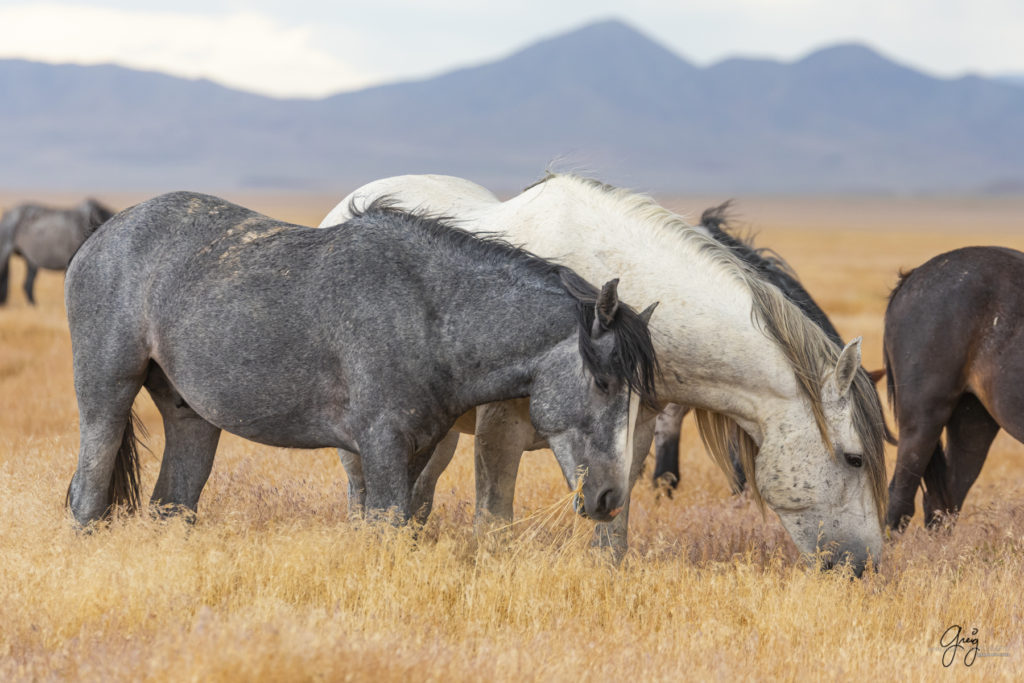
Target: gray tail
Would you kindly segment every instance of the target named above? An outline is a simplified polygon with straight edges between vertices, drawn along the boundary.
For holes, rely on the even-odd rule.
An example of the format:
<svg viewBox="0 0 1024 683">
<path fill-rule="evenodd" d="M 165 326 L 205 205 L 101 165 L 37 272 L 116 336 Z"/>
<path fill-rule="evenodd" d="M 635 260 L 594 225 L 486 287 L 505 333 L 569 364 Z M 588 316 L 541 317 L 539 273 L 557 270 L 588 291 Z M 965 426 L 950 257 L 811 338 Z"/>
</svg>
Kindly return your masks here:
<svg viewBox="0 0 1024 683">
<path fill-rule="evenodd" d="M 133 409 L 127 421 L 121 444 L 116 455 L 113 473 L 108 494 L 112 508 L 124 504 L 130 514 L 138 509 L 140 502 L 139 482 L 140 478 L 139 449 L 141 444 L 136 435 L 136 430 L 145 436 L 145 428 Z"/>
</svg>

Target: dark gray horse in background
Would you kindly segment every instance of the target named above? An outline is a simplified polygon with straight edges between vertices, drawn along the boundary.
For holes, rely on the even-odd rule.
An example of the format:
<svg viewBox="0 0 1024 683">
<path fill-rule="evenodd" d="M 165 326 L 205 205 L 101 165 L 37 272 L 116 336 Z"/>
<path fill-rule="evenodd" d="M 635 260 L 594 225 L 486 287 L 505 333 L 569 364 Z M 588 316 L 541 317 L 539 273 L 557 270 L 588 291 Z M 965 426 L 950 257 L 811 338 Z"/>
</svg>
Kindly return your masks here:
<svg viewBox="0 0 1024 683">
<path fill-rule="evenodd" d="M 767 281 L 774 285 L 826 334 L 829 339 L 841 348 L 845 343 L 828 317 L 802 285 L 796 274 L 786 261 L 771 249 L 754 247 L 749 239 L 743 239 L 733 234 L 729 227 L 730 200 L 721 205 L 705 210 L 701 217 L 701 223 L 695 229 L 704 231 L 711 237 L 728 248 L 745 263 Z M 655 448 L 656 460 L 653 478 L 656 484 L 662 482 L 671 490 L 677 487 L 679 480 L 679 443 L 681 422 L 691 408 L 669 403 L 657 418 L 655 436 Z M 733 479 L 732 484 L 734 492 L 742 491 L 746 482 L 743 470 L 733 449 Z M 872 381 L 876 382 L 884 375 L 884 369 L 867 373 Z"/>
<path fill-rule="evenodd" d="M 0 304 L 6 303 L 8 294 L 9 272 L 9 259 L 14 254 L 22 256 L 26 262 L 27 272 L 23 288 L 29 302 L 34 304 L 34 281 L 39 268 L 64 271 L 75 252 L 90 233 L 112 216 L 113 212 L 90 197 L 71 209 L 57 209 L 34 204 L 23 204 L 7 211 L 0 220 Z"/>
<path fill-rule="evenodd" d="M 581 511 L 600 521 L 614 517 L 628 494 L 630 455 L 627 451 L 629 406 L 639 398 L 652 403 L 657 366 L 645 318 L 617 300 L 615 280 L 599 291 L 572 271 L 494 239 L 481 239 L 436 219 L 408 214 L 378 203 L 343 224 L 319 230 L 286 224 L 207 195 L 173 192 L 119 213 L 84 242 L 68 269 L 65 286 L 81 432 L 78 466 L 68 490 L 69 507 L 81 525 L 103 517 L 114 504 L 138 505 L 138 467 L 131 406 L 144 385 L 163 416 L 166 444 L 152 502 L 194 512 L 211 469 L 221 429 L 269 445 L 297 448 L 343 447 L 362 456 L 368 512 L 396 511 L 399 520 L 411 517 L 411 490 L 434 448 L 459 417 L 478 404 L 530 396 L 533 425 L 548 439 L 572 488 L 583 472 Z"/>
</svg>

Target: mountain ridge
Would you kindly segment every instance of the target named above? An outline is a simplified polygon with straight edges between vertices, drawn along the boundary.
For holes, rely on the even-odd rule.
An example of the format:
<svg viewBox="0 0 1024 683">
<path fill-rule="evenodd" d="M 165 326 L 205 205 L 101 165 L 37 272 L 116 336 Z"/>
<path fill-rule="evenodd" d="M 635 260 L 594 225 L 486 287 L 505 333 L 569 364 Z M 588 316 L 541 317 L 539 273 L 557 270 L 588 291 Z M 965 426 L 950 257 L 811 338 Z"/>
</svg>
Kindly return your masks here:
<svg viewBox="0 0 1024 683">
<path fill-rule="evenodd" d="M 385 175 L 425 172 L 460 174 L 502 191 L 521 187 L 540 175 L 552 159 L 583 167 L 604 180 L 656 192 L 934 192 L 1024 188 L 1024 87 L 978 76 L 940 79 L 893 61 L 865 44 L 849 43 L 827 46 L 791 62 L 734 57 L 701 68 L 621 21 L 606 20 L 537 41 L 499 59 L 416 80 L 400 81 L 314 99 L 280 99 L 234 90 L 207 80 L 194 80 L 114 66 L 47 65 L 23 60 L 0 60 L 0 184 L 10 188 L 47 186 L 116 189 L 279 187 L 339 191 Z"/>
</svg>

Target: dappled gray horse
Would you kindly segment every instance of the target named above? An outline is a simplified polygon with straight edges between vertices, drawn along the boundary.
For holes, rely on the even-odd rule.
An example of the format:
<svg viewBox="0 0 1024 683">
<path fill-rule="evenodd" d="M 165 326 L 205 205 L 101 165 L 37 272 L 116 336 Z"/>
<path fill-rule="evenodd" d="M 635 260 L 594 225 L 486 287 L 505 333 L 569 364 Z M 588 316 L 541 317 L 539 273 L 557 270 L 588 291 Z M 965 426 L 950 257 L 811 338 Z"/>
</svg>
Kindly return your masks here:
<svg viewBox="0 0 1024 683">
<path fill-rule="evenodd" d="M 482 239 L 437 220 L 411 215 L 378 203 L 343 224 L 320 231 L 280 222 L 211 196 L 175 192 L 151 200 L 116 215 L 84 243 L 68 269 L 65 292 L 70 327 L 81 436 L 78 466 L 67 493 L 71 511 L 82 525 L 102 517 L 115 504 L 138 505 L 138 469 L 130 406 L 144 385 L 164 418 L 166 445 L 152 502 L 194 510 L 211 469 L 221 429 L 270 445 L 301 448 L 340 447 L 362 455 L 368 511 L 395 510 L 403 520 L 411 515 L 411 489 L 435 446 L 462 414 L 481 403 L 530 396 L 533 424 L 550 442 L 571 487 L 584 471 L 582 511 L 598 520 L 610 520 L 624 504 L 629 483 L 628 416 L 640 398 L 653 403 L 656 362 L 645 319 L 618 300 L 614 280 L 599 291 L 570 270 L 493 239 Z"/>
<path fill-rule="evenodd" d="M 39 268 L 54 270 L 64 270 L 87 235 L 114 214 L 94 199 L 87 199 L 72 209 L 56 209 L 33 204 L 23 204 L 7 211 L 0 220 L 0 304 L 5 303 L 8 295 L 9 259 L 14 253 L 22 256 L 26 262 L 27 272 L 23 287 L 28 301 L 34 304 L 34 281 Z"/>
</svg>

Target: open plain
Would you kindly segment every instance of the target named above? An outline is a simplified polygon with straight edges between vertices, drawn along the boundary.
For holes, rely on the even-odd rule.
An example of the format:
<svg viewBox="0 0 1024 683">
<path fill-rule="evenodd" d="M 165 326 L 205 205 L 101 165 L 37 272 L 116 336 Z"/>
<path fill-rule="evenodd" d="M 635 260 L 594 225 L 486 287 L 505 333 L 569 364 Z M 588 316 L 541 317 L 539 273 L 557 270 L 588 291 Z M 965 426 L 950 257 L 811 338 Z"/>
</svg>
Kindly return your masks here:
<svg viewBox="0 0 1024 683">
<path fill-rule="evenodd" d="M 78 457 L 77 413 L 60 273 L 42 272 L 37 283 L 38 307 L 29 307 L 20 290 L 23 265 L 14 259 L 10 301 L 0 309 L 0 680 L 532 680 L 827 679 L 935 680 L 955 673 L 990 680 L 1024 680 L 1024 446 L 1001 433 L 954 529 L 931 533 L 921 527 L 920 512 L 905 535 L 888 541 L 882 563 L 857 581 L 840 572 L 820 573 L 805 565 L 771 511 L 765 519 L 747 496 L 731 497 L 724 478 L 705 455 L 692 423 L 684 424 L 683 479 L 671 498 L 642 480 L 633 494 L 630 553 L 619 569 L 588 549 L 591 524 L 568 511 L 565 482 L 548 451 L 525 455 L 517 493 L 517 522 L 504 543 L 476 543 L 472 531 L 473 483 L 471 438 L 465 437 L 440 484 L 433 516 L 417 536 L 347 522 L 345 474 L 333 451 L 284 451 L 224 435 L 195 525 L 122 517 L 88 535 L 73 529 L 63 498 Z M 865 367 L 881 367 L 883 308 L 898 273 L 957 245 L 998 244 L 1024 250 L 1024 198 L 757 198 L 737 204 L 738 221 L 786 258 L 845 338 L 863 334 Z M 278 218 L 315 225 L 344 192 L 335 197 L 227 196 Z M 142 475 L 146 495 L 155 481 L 163 439 L 159 416 L 144 392 L 135 403 L 149 431 Z M 978 641 L 975 659 L 966 646 L 949 652 L 939 642 L 953 625 Z M 673 198 L 665 203 L 696 221 L 701 210 L 722 198 Z M 101 197 L 120 209 L 141 196 Z M 0 206 L 11 207 L 16 197 L 1 195 Z M 32 197 L 70 203 L 75 197 Z"/>
</svg>

